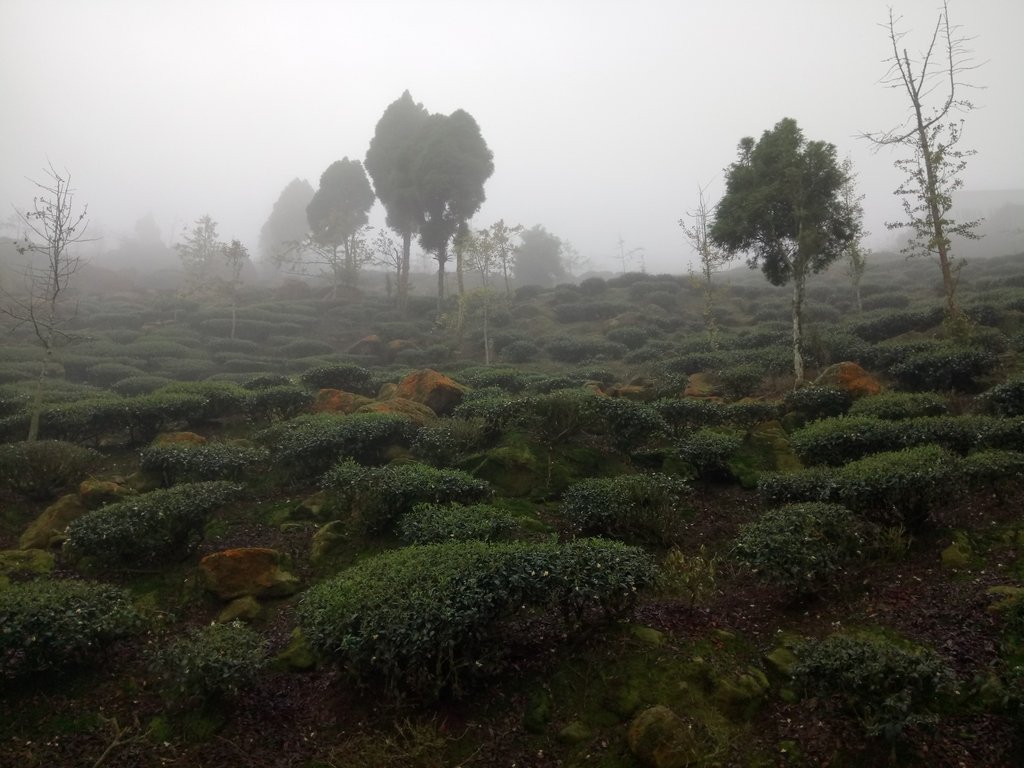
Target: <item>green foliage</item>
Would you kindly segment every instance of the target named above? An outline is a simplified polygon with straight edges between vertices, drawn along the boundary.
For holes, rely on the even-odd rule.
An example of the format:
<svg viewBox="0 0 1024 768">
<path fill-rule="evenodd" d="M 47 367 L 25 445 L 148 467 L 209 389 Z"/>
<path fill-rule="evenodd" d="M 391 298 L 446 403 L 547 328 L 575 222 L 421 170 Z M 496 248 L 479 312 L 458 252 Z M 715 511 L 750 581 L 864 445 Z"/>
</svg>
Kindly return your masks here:
<svg viewBox="0 0 1024 768">
<path fill-rule="evenodd" d="M 894 420 L 915 418 L 925 416 L 940 416 L 948 413 L 948 407 L 944 398 L 936 393 L 928 392 L 915 393 L 886 391 L 877 395 L 861 398 L 854 402 L 849 411 L 849 416 Z"/>
<path fill-rule="evenodd" d="M 140 457 L 140 469 L 159 475 L 164 486 L 168 486 L 183 482 L 193 482 L 207 480 L 241 480 L 255 471 L 266 468 L 270 455 L 267 449 L 232 443 L 169 443 L 149 446 L 142 451 Z"/>
<path fill-rule="evenodd" d="M 126 397 L 131 397 L 149 394 L 171 383 L 171 379 L 165 377 L 152 375 L 136 375 L 119 380 L 110 387 L 111 391 Z"/>
<path fill-rule="evenodd" d="M 558 361 L 568 363 L 578 363 L 586 360 L 606 358 L 611 359 L 619 359 L 626 353 L 626 346 L 601 339 L 587 339 L 564 336 L 547 339 L 544 343 L 544 349 L 551 358 Z"/>
<path fill-rule="evenodd" d="M 539 346 L 532 342 L 527 340 L 519 340 L 508 344 L 503 347 L 500 354 L 503 360 L 510 363 L 525 363 L 534 361 L 540 356 L 541 350 Z"/>
<path fill-rule="evenodd" d="M 665 435 L 667 431 L 667 427 L 660 413 L 651 405 L 621 398 L 597 397 L 591 403 L 597 423 L 590 430 L 604 434 L 614 449 L 627 454 L 633 453 L 649 442 Z"/>
<path fill-rule="evenodd" d="M 470 540 L 493 541 L 508 539 L 518 527 L 516 517 L 501 508 L 486 504 L 463 505 L 459 504 L 417 504 L 411 511 L 401 516 L 398 521 L 398 534 L 405 544 L 426 544 Z"/>
<path fill-rule="evenodd" d="M 914 353 L 889 367 L 889 372 L 903 388 L 912 390 L 973 391 L 978 388 L 978 379 L 992 371 L 998 362 L 997 357 L 991 352 L 975 348 L 961 347 L 951 344 L 943 344 L 934 348 Z"/>
<path fill-rule="evenodd" d="M 842 587 L 848 566 L 861 555 L 866 540 L 864 526 L 850 510 L 836 504 L 811 502 L 789 505 L 767 511 L 759 519 L 742 527 L 735 541 L 735 556 L 748 565 L 763 579 L 797 595 L 818 593 L 827 588 Z"/>
<path fill-rule="evenodd" d="M 71 443 L 53 440 L 0 444 L 0 488 L 6 488 L 23 495 L 39 500 L 51 498 L 70 486 L 76 485 L 98 466 L 103 457 L 97 452 Z"/>
<path fill-rule="evenodd" d="M 108 387 L 125 378 L 143 376 L 145 372 L 134 366 L 110 362 L 91 365 L 86 371 L 86 377 L 88 381 L 99 386 Z"/>
<path fill-rule="evenodd" d="M 513 394 L 521 392 L 526 388 L 528 381 L 528 376 L 520 370 L 514 368 L 492 367 L 488 366 L 467 369 L 460 372 L 459 380 L 468 386 L 477 389 L 496 387 Z"/>
<path fill-rule="evenodd" d="M 358 365 L 347 363 L 340 363 L 311 368 L 303 372 L 300 377 L 301 382 L 308 387 L 315 389 L 331 388 L 368 396 L 375 394 L 371 387 L 373 376 L 371 371 Z"/>
<path fill-rule="evenodd" d="M 590 300 L 580 302 L 558 303 L 553 308 L 554 316 L 560 323 L 581 322 L 590 322 L 611 319 L 630 310 L 631 306 L 625 302 L 602 300 Z"/>
<path fill-rule="evenodd" d="M 648 327 L 634 326 L 617 326 L 607 331 L 605 335 L 608 340 L 617 343 L 625 345 L 628 349 L 633 350 L 637 349 L 643 346 L 650 340 L 660 334 L 656 330 Z"/>
<path fill-rule="evenodd" d="M 363 530 L 369 533 L 381 533 L 387 531 L 399 517 L 421 503 L 444 504 L 456 503 L 469 504 L 486 500 L 492 494 L 487 483 L 459 470 L 440 469 L 421 463 L 394 464 L 381 467 L 367 467 L 348 459 L 329 470 L 322 479 L 323 487 L 330 489 L 339 507 L 351 510 L 354 519 Z"/>
<path fill-rule="evenodd" d="M 764 367 L 753 363 L 746 363 L 721 369 L 715 375 L 715 381 L 723 396 L 729 400 L 736 400 L 746 397 L 753 396 L 765 377 Z"/>
<path fill-rule="evenodd" d="M 1009 417 L 1024 416 L 1024 378 L 1009 381 L 995 386 L 978 396 L 975 401 L 976 406 L 980 409 L 998 416 Z"/>
<path fill-rule="evenodd" d="M 651 405 L 659 412 L 672 433 L 685 437 L 689 431 L 706 427 L 724 426 L 749 427 L 761 422 L 777 419 L 780 415 L 778 405 L 768 402 L 748 402 L 727 404 L 700 398 L 677 398 L 659 400 Z"/>
<path fill-rule="evenodd" d="M 292 418 L 309 409 L 313 403 L 313 396 L 305 389 L 292 384 L 252 387 L 247 384 L 243 385 L 249 392 L 248 408 L 250 415 L 254 418 L 267 421 Z M 263 377 L 269 380 L 277 377 Z"/>
<path fill-rule="evenodd" d="M 435 424 L 422 427 L 417 433 L 412 443 L 412 451 L 415 456 L 436 466 L 450 466 L 463 456 L 484 447 L 489 435 L 482 419 L 465 419 L 452 417 Z"/>
<path fill-rule="evenodd" d="M 203 411 L 199 419 L 208 420 L 246 414 L 250 406 L 252 396 L 249 391 L 235 383 L 224 381 L 204 381 L 200 382 L 175 382 L 160 390 L 160 395 L 189 395 L 202 397 L 205 402 Z"/>
<path fill-rule="evenodd" d="M 736 432 L 725 432 L 714 429 L 704 428 L 690 434 L 676 445 L 675 452 L 678 457 L 692 467 L 700 479 L 709 481 L 729 479 L 732 474 L 727 463 L 739 450 L 743 443 L 744 436 Z"/>
<path fill-rule="evenodd" d="M 360 681 L 381 680 L 389 691 L 407 691 L 431 698 L 448 689 L 458 693 L 476 678 L 495 672 L 507 650 L 502 622 L 525 607 L 562 609 L 563 615 L 579 618 L 596 609 L 618 616 L 634 603 L 638 591 L 651 581 L 654 572 L 648 555 L 637 549 L 608 541 L 582 540 L 568 545 L 494 544 L 470 541 L 407 547 L 371 557 L 333 579 L 310 588 L 297 610 L 302 631 L 313 648 L 340 663 Z"/>
<path fill-rule="evenodd" d="M 114 567 L 151 566 L 186 557 L 201 540 L 203 526 L 209 513 L 239 494 L 240 488 L 226 481 L 212 481 L 179 485 L 169 489 L 150 492 L 88 512 L 68 525 L 65 549 L 74 557 L 89 557 L 103 565 Z"/>
<path fill-rule="evenodd" d="M 848 391 L 832 387 L 810 385 L 788 392 L 783 399 L 786 410 L 798 412 L 809 420 L 840 416 L 844 414 L 850 409 L 854 402 L 852 396 Z"/>
<path fill-rule="evenodd" d="M 276 465 L 295 479 L 309 478 L 321 474 L 341 458 L 348 457 L 367 464 L 383 460 L 386 450 L 397 445 L 409 445 L 418 430 L 408 418 L 397 414 L 374 413 L 345 415 L 324 413 L 302 415 L 274 425 L 256 435 L 256 440 L 270 448 Z"/>
<path fill-rule="evenodd" d="M 40 579 L 35 581 L 13 584 L 0 591 L 0 677 L 17 675 L 52 669 L 87 660 L 109 641 L 129 633 L 136 625 L 137 615 L 126 592 L 109 585 L 84 581 Z"/>
<path fill-rule="evenodd" d="M 913 331 L 924 331 L 939 325 L 945 316 L 942 307 L 934 307 L 926 310 L 913 310 L 894 312 L 884 312 L 874 317 L 863 320 L 855 324 L 852 328 L 853 333 L 865 341 L 876 342 L 892 338 L 899 335 Z"/>
<path fill-rule="evenodd" d="M 603 534 L 666 543 L 672 541 L 679 531 L 680 525 L 689 512 L 685 502 L 690 490 L 683 480 L 664 474 L 653 473 L 600 478 L 588 478 L 570 486 L 563 495 L 560 512 L 576 532 L 584 534 Z"/>
<path fill-rule="evenodd" d="M 259 673 L 267 665 L 267 650 L 265 640 L 256 632 L 238 621 L 230 623 L 211 625 L 191 630 L 186 636 L 177 638 L 160 648 L 155 655 L 156 664 L 168 686 L 171 697 L 183 701 L 194 698 L 205 701 L 230 697 L 254 683 Z"/>
<path fill-rule="evenodd" d="M 659 566 L 656 581 L 659 592 L 671 596 L 685 598 L 691 608 L 715 594 L 717 587 L 716 576 L 719 564 L 719 558 L 708 554 L 706 547 L 702 544 L 697 553 L 689 555 L 684 554 L 677 546 L 672 546 Z"/>
<path fill-rule="evenodd" d="M 943 697 L 954 692 L 956 680 L 948 665 L 935 653 L 926 649 L 906 647 L 888 639 L 840 634 L 821 640 L 802 643 L 795 650 L 799 660 L 793 670 L 794 683 L 807 694 L 822 697 L 838 696 L 846 711 L 857 718 L 868 736 L 881 737 L 890 742 L 897 741 L 909 726 L 934 724 L 937 720 L 937 709 Z"/>
</svg>

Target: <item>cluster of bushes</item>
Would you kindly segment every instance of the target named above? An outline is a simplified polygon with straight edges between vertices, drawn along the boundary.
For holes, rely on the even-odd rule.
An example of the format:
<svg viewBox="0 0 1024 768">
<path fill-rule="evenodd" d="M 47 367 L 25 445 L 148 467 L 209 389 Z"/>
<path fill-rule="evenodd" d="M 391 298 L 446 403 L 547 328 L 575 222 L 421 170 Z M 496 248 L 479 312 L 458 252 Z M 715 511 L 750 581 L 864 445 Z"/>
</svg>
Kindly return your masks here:
<svg viewBox="0 0 1024 768">
<path fill-rule="evenodd" d="M 490 504 L 428 504 L 415 505 L 412 510 L 399 518 L 397 527 L 400 539 L 407 544 L 429 544 L 450 541 L 466 541 L 470 540 L 493 541 L 508 539 L 519 526 L 516 517 L 507 511 Z"/>
<path fill-rule="evenodd" d="M 929 416 L 944 416 L 949 410 L 945 398 L 937 394 L 928 392 L 905 392 L 887 391 L 873 396 L 861 398 L 854 402 L 848 412 L 850 416 L 895 420 L 908 419 Z"/>
<path fill-rule="evenodd" d="M 266 449 L 238 443 L 170 443 L 151 445 L 140 453 L 140 469 L 159 476 L 163 485 L 168 486 L 178 483 L 220 479 L 238 481 L 243 479 L 254 471 L 266 467 L 269 460 L 269 453 Z"/>
<path fill-rule="evenodd" d="M 260 635 L 240 622 L 231 622 L 194 629 L 162 646 L 154 655 L 154 662 L 167 687 L 168 697 L 180 701 L 196 699 L 204 703 L 218 699 L 229 698 L 253 683 L 268 661 L 266 643 Z"/>
<path fill-rule="evenodd" d="M 678 534 L 680 527 L 690 512 L 685 504 L 690 490 L 684 481 L 670 475 L 653 473 L 600 478 L 589 478 L 571 485 L 564 493 L 559 511 L 576 533 L 609 535 L 665 543 L 672 541 Z"/>
<path fill-rule="evenodd" d="M 236 496 L 242 489 L 226 481 L 209 481 L 179 485 L 169 489 L 153 491 L 88 512 L 69 524 L 65 549 L 73 558 L 88 558 L 100 565 L 114 567 L 150 566 L 183 558 L 191 552 L 201 539 L 203 527 L 209 514 Z"/>
<path fill-rule="evenodd" d="M 374 395 L 376 391 L 373 385 L 373 374 L 369 369 L 353 364 L 340 363 L 313 367 L 303 372 L 300 376 L 301 382 L 308 387 L 314 389 L 331 388 L 368 396 Z"/>
<path fill-rule="evenodd" d="M 745 437 L 742 433 L 709 428 L 703 428 L 691 433 L 675 445 L 675 455 L 692 468 L 695 475 L 704 481 L 716 481 L 727 480 L 733 476 L 728 463 L 741 448 Z"/>
<path fill-rule="evenodd" d="M 136 625 L 138 617 L 127 592 L 109 585 L 85 581 L 40 579 L 35 581 L 13 584 L 0 590 L 0 678 L 59 668 L 71 664 L 87 661 L 111 640 L 129 633 Z"/>
<path fill-rule="evenodd" d="M 627 351 L 625 345 L 602 339 L 589 339 L 563 336 L 547 339 L 544 343 L 544 349 L 550 358 L 559 362 L 576 363 L 592 359 L 621 359 Z"/>
<path fill-rule="evenodd" d="M 351 512 L 353 522 L 364 531 L 371 534 L 385 532 L 404 514 L 413 510 L 416 505 L 425 503 L 440 504 L 460 503 L 469 504 L 484 501 L 492 494 L 487 483 L 459 470 L 441 469 L 420 463 L 393 464 L 379 467 L 366 466 L 347 459 L 336 465 L 323 476 L 322 485 L 330 491 L 332 503 Z"/>
<path fill-rule="evenodd" d="M 607 616 L 619 616 L 636 602 L 637 591 L 651 582 L 655 571 L 649 557 L 639 549 L 604 540 L 581 540 L 565 545 L 497 544 L 469 541 L 407 547 L 367 559 L 335 578 L 309 589 L 297 611 L 303 632 L 313 649 L 337 662 L 359 681 L 379 680 L 389 690 L 408 691 L 425 697 L 464 690 L 473 679 L 495 672 L 508 648 L 503 632 L 506 622 L 523 609 L 555 608 L 577 622 L 596 610 Z"/>
<path fill-rule="evenodd" d="M 717 401 L 695 398 L 663 399 L 651 405 L 662 417 L 672 434 L 685 437 L 689 431 L 706 427 L 730 426 L 739 427 L 749 427 L 755 424 L 776 419 L 781 415 L 779 406 L 775 403 L 754 401 L 737 403 L 722 403 Z"/>
<path fill-rule="evenodd" d="M 6 488 L 33 499 L 49 499 L 69 487 L 77 484 L 98 466 L 103 456 L 96 451 L 63 441 L 45 440 L 41 441 L 0 444 L 0 488 Z"/>
</svg>

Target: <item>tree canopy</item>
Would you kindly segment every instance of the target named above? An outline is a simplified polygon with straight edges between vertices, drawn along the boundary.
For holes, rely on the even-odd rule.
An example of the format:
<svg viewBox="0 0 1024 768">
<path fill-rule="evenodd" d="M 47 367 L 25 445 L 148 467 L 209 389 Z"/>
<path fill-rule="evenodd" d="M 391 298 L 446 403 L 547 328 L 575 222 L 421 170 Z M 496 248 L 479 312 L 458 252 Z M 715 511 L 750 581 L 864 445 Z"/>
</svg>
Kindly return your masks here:
<svg viewBox="0 0 1024 768">
<path fill-rule="evenodd" d="M 339 250 L 343 256 L 343 273 L 349 286 L 354 284 L 359 257 L 361 231 L 367 225 L 369 212 L 373 204 L 375 197 L 361 163 L 346 157 L 331 164 L 321 176 L 319 188 L 308 205 L 306 212 L 311 232 L 312 246 L 318 246 L 328 263 L 337 266 Z"/>
<path fill-rule="evenodd" d="M 295 178 L 283 189 L 270 214 L 260 231 L 259 246 L 261 258 L 268 262 L 274 262 L 289 248 L 304 238 L 308 230 L 307 209 L 314 196 L 314 191 L 309 182 L 303 179 Z"/>
<path fill-rule="evenodd" d="M 528 284 L 544 286 L 551 286 L 566 277 L 566 271 L 561 259 L 562 243 L 558 237 L 550 233 L 541 225 L 537 225 L 520 233 L 521 245 L 516 249 L 515 262 L 515 275 L 517 283 L 524 285 Z"/>
</svg>

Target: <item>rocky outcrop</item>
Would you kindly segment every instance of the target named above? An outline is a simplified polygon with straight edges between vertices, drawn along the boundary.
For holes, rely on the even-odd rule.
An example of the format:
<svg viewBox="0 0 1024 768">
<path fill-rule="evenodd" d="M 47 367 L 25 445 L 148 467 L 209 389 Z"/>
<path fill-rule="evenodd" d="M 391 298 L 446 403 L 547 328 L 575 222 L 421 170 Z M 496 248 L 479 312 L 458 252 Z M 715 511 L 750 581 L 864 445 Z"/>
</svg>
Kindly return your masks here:
<svg viewBox="0 0 1024 768">
<path fill-rule="evenodd" d="M 630 751 L 642 764 L 651 768 L 685 768 L 699 763 L 706 754 L 707 737 L 702 726 L 697 723 L 683 719 L 667 707 L 658 705 L 644 710 L 630 724 L 627 735 Z"/>
<path fill-rule="evenodd" d="M 337 389 L 320 389 L 315 398 L 313 406 L 313 413 L 327 412 L 349 414 L 357 412 L 360 408 L 373 402 L 371 398 Z"/>
<path fill-rule="evenodd" d="M 109 503 L 119 501 L 128 496 L 136 494 L 134 490 L 121 483 L 110 480 L 87 479 L 80 484 L 78 493 L 81 502 L 87 509 L 92 510 Z"/>
<path fill-rule="evenodd" d="M 223 600 L 230 600 L 248 595 L 257 598 L 268 598 L 288 596 L 299 590 L 299 579 L 284 569 L 281 554 L 274 549 L 258 547 L 225 550 L 205 556 L 198 565 L 204 586 Z"/>
<path fill-rule="evenodd" d="M 855 398 L 878 394 L 882 391 L 882 386 L 878 379 L 854 362 L 841 362 L 832 365 L 825 369 L 813 383 L 818 386 L 830 387 L 846 391 Z"/>
<path fill-rule="evenodd" d="M 425 369 L 408 374 L 397 386 L 396 397 L 405 399 L 425 405 L 438 415 L 442 416 L 450 414 L 462 401 L 463 396 L 468 388 L 445 375 L 431 369 Z"/>
<path fill-rule="evenodd" d="M 67 526 L 73 521 L 88 511 L 77 494 L 69 494 L 59 498 L 56 502 L 45 509 L 34 522 L 30 524 L 19 540 L 19 548 L 24 550 L 31 549 L 47 549 L 62 542 Z"/>
<path fill-rule="evenodd" d="M 390 399 L 370 403 L 361 407 L 356 413 L 397 413 L 408 417 L 414 422 L 420 425 L 427 425 L 437 421 L 437 414 L 427 406 L 421 403 L 401 397 L 394 397 Z"/>
</svg>

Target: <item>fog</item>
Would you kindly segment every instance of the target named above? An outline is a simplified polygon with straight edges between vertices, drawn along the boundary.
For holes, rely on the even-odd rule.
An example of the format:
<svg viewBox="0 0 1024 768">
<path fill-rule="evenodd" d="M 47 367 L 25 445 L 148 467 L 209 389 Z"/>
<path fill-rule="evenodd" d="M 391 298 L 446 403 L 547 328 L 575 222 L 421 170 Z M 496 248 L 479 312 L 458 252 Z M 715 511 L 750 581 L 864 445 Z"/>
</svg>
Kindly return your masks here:
<svg viewBox="0 0 1024 768">
<path fill-rule="evenodd" d="M 875 154 L 858 133 L 893 128 L 906 116 L 906 96 L 880 84 L 889 50 L 886 3 L 811 0 L 684 2 L 572 0 L 319 2 L 75 0 L 4 0 L 0 5 L 0 202 L 5 220 L 13 206 L 29 206 L 46 162 L 71 172 L 79 203 L 88 203 L 94 231 L 112 249 L 142 216 L 152 212 L 168 244 L 179 239 L 183 228 L 207 212 L 219 223 L 222 239 L 239 238 L 256 254 L 258 234 L 281 190 L 296 176 L 316 183 L 325 167 L 344 156 L 362 160 L 380 113 L 406 89 L 432 113 L 464 109 L 475 117 L 493 154 L 496 170 L 486 186 L 487 201 L 472 223 L 540 224 L 573 244 L 597 268 L 620 269 L 614 257 L 620 236 L 627 249 L 643 245 L 646 257 L 631 269 L 684 272 L 691 255 L 676 221 L 695 205 L 699 185 L 716 198 L 740 137 L 759 134 L 785 116 L 796 118 L 807 138 L 831 141 L 858 169 L 872 247 L 892 245 L 884 223 L 901 215 L 894 190 L 902 180 L 888 149 Z M 950 18 L 970 37 L 980 69 L 970 74 L 977 109 L 966 116 L 963 146 L 977 150 L 963 177 L 968 192 L 1024 189 L 1022 94 L 1024 90 L 1024 4 L 1017 0 L 951 3 Z M 925 45 L 938 15 L 936 0 L 902 0 L 893 3 L 912 53 Z M 384 224 L 378 203 L 371 224 Z"/>
</svg>

